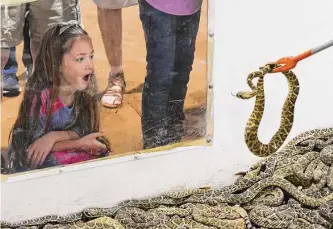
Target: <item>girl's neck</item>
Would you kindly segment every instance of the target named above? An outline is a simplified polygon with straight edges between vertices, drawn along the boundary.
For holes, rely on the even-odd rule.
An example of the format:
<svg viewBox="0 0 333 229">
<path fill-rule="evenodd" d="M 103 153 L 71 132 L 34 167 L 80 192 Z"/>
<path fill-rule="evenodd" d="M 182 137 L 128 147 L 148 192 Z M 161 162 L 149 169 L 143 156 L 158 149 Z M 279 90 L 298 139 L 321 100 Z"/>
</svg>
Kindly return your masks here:
<svg viewBox="0 0 333 229">
<path fill-rule="evenodd" d="M 75 92 L 74 91 L 66 90 L 67 91 L 60 90 L 58 94 L 58 96 L 60 99 L 67 107 L 71 107 L 73 104 L 74 100 L 74 96 Z"/>
</svg>

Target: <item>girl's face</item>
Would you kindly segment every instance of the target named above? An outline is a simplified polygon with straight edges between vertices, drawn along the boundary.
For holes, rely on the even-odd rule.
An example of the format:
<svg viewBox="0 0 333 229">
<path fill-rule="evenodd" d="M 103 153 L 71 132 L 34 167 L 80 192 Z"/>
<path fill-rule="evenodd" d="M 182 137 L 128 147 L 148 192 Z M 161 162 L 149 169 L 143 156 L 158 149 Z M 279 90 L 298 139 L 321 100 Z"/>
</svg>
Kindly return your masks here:
<svg viewBox="0 0 333 229">
<path fill-rule="evenodd" d="M 94 72 L 93 53 L 94 52 L 91 40 L 88 38 L 81 38 L 74 41 L 70 50 L 70 51 L 65 54 L 62 59 L 61 67 L 62 71 L 60 83 L 60 90 L 63 91 L 77 91 L 77 90 L 81 91 L 86 89 Z"/>
</svg>

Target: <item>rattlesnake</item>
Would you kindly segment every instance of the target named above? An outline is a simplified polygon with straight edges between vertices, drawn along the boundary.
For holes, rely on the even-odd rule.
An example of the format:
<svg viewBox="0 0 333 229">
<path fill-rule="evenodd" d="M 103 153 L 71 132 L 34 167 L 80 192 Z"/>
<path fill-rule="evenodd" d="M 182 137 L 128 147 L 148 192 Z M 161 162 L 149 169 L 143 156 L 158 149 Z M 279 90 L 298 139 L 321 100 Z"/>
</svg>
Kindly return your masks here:
<svg viewBox="0 0 333 229">
<path fill-rule="evenodd" d="M 331 226 L 331 223 L 324 218 L 320 215 L 319 211 L 315 210 L 311 210 L 304 208 L 298 207 L 300 208 L 295 208 L 291 206 L 285 205 L 280 205 L 282 206 L 274 207 L 264 206 L 256 207 L 250 211 L 250 216 L 251 220 L 254 224 L 263 226 L 269 228 L 284 228 L 291 227 L 295 223 L 295 219 L 301 218 L 307 221 L 312 224 L 317 224 L 327 228 Z"/>
<path fill-rule="evenodd" d="M 239 194 L 224 193 L 218 196 L 213 197 L 211 196 L 199 194 L 195 194 L 186 199 L 186 202 L 195 203 L 218 203 L 243 204 L 248 202 L 254 199 L 260 192 L 266 188 L 271 186 L 275 186 L 279 187 L 287 192 L 291 195 L 301 203 L 307 206 L 314 207 L 318 207 L 322 204 L 330 200 L 333 200 L 333 193 L 329 194 L 330 195 L 324 197 L 318 198 L 311 197 L 306 195 L 300 190 L 287 180 L 281 177 L 268 177 L 251 186 L 250 188 L 243 192 Z"/>
<path fill-rule="evenodd" d="M 117 220 L 123 225 L 127 228 L 139 229 L 140 228 L 154 228 L 160 225 L 164 225 L 168 222 L 169 218 L 167 215 L 160 211 L 154 209 L 146 211 L 142 209 L 138 208 L 131 207 L 127 207 L 119 210 L 116 215 L 115 218 Z"/>
<path fill-rule="evenodd" d="M 57 215 L 48 215 L 40 217 L 33 219 L 25 220 L 17 222 L 9 222 L 1 221 L 1 225 L 0 223 L 1 228 L 10 227 L 14 228 L 26 226 L 37 226 L 44 225 L 48 223 L 55 223 L 60 224 L 73 223 L 80 220 L 82 217 L 82 212 L 77 212 L 79 213 L 75 213 L 64 215 L 65 216 Z"/>
<path fill-rule="evenodd" d="M 93 219 L 87 222 L 84 222 L 80 220 L 73 223 L 65 224 L 51 224 L 49 223 L 44 226 L 43 229 L 74 229 L 91 228 L 91 229 L 95 228 L 99 228 L 106 229 L 106 228 L 113 229 L 125 229 L 125 227 L 116 220 L 112 218 L 104 216 L 99 218 Z"/>
<path fill-rule="evenodd" d="M 245 131 L 245 141 L 250 151 L 257 156 L 264 157 L 269 155 L 277 151 L 281 147 L 288 135 L 293 125 L 294 115 L 294 109 L 296 101 L 298 96 L 299 90 L 299 82 L 295 74 L 291 71 L 282 72 L 288 80 L 289 88 L 289 92 L 282 109 L 281 122 L 280 127 L 274 135 L 268 144 L 263 144 L 258 138 L 258 131 L 259 125 L 263 116 L 265 104 L 264 85 L 264 78 L 265 74 L 270 73 L 278 65 L 272 64 L 268 64 L 260 68 L 260 70 L 252 73 L 248 75 L 247 80 L 248 86 L 251 88 L 252 92 L 242 91 L 237 93 L 236 96 L 241 99 L 249 99 L 255 96 L 256 98 L 255 103 L 255 107 L 247 123 Z M 254 86 L 252 80 L 258 77 L 257 86 Z"/>
<path fill-rule="evenodd" d="M 258 139 L 257 134 L 264 107 L 264 97 L 263 78 L 265 74 L 270 72 L 274 65 L 266 65 L 256 72 L 249 75 L 248 84 L 253 91 L 237 93 L 238 97 L 247 98 L 256 96 L 256 104 L 247 125 L 245 138 L 249 148 L 256 156 L 269 157 L 260 160 L 252 166 L 250 170 L 237 180 L 234 184 L 218 189 L 207 187 L 195 189 L 189 189 L 178 192 L 167 192 L 161 196 L 146 199 L 126 200 L 113 207 L 107 208 L 93 207 L 87 208 L 80 212 L 62 216 L 51 215 L 20 222 L 1 222 L 1 227 L 18 227 L 22 226 L 34 228 L 112 228 L 116 229 L 133 228 L 162 229 L 183 229 L 187 228 L 208 229 L 229 229 L 233 228 L 238 229 L 253 228 L 252 223 L 259 228 L 278 228 L 293 229 L 297 228 L 312 229 L 333 229 L 333 128 L 316 129 L 306 131 L 296 136 L 281 149 L 280 148 L 292 128 L 294 107 L 299 90 L 296 76 L 290 71 L 284 73 L 289 83 L 289 94 L 283 108 L 281 126 L 268 145 L 261 143 Z M 250 81 L 258 77 L 257 87 Z"/>
</svg>

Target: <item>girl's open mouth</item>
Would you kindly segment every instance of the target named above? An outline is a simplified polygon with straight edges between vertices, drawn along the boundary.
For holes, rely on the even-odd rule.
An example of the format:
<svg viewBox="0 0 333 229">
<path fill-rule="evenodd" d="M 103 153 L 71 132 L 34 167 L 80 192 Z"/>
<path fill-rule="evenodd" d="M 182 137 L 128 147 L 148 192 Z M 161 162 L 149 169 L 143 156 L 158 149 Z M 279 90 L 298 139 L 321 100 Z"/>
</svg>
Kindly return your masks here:
<svg viewBox="0 0 333 229">
<path fill-rule="evenodd" d="M 83 80 L 87 82 L 87 80 L 88 82 L 91 76 L 91 74 L 88 74 L 84 76 L 83 79 Z"/>
</svg>

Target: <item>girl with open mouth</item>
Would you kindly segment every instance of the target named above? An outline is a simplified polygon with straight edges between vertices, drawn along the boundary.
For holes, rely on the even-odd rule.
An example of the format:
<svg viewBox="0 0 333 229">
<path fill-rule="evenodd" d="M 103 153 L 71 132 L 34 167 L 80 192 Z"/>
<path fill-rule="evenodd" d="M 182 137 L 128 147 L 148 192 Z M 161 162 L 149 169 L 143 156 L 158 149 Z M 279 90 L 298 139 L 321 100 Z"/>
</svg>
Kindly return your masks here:
<svg viewBox="0 0 333 229">
<path fill-rule="evenodd" d="M 7 169 L 11 173 L 52 166 L 76 163 L 105 156 L 110 152 L 110 143 L 99 131 L 98 93 L 94 71 L 93 52 L 93 47 L 90 36 L 75 21 L 64 24 L 58 24 L 48 29 L 44 35 L 37 55 L 33 74 L 28 79 L 18 116 L 10 134 L 10 144 L 7 154 Z"/>
</svg>

